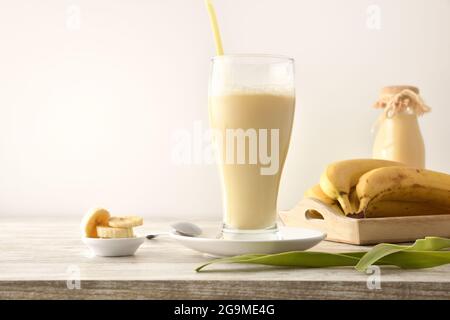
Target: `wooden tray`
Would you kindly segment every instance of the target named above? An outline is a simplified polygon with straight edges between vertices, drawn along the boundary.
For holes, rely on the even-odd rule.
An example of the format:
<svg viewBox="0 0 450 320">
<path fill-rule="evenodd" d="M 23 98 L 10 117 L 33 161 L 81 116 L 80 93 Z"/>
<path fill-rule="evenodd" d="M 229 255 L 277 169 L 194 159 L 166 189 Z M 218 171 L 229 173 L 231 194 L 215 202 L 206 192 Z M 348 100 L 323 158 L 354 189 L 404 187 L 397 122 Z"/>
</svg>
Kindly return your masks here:
<svg viewBox="0 0 450 320">
<path fill-rule="evenodd" d="M 427 236 L 431 236 L 450 237 L 450 215 L 436 215 L 418 216 L 356 219 L 346 217 L 329 206 L 316 199 L 309 198 L 305 198 L 298 203 L 296 207 L 288 211 L 280 212 L 280 217 L 283 223 L 287 226 L 317 229 L 327 233 L 327 240 L 338 242 L 360 245 L 376 244 L 383 242 L 397 243 L 402 242 L 409 242 Z"/>
</svg>

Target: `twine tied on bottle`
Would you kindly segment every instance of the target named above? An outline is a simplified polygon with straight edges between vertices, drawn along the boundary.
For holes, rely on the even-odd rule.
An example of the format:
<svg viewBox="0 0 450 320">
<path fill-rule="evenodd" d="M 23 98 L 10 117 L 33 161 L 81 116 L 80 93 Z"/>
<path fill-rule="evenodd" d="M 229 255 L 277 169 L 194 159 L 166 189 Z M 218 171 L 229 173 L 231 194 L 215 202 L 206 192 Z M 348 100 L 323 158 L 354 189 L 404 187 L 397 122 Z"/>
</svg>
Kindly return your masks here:
<svg viewBox="0 0 450 320">
<path fill-rule="evenodd" d="M 380 108 L 384 109 L 384 113 L 387 118 L 391 118 L 397 114 L 401 112 L 408 111 L 420 116 L 427 112 L 431 111 L 431 108 L 425 104 L 423 100 L 419 95 L 419 94 L 408 88 L 406 88 L 395 94 L 381 94 L 379 99 L 374 105 L 375 108 Z"/>
<path fill-rule="evenodd" d="M 371 131 L 374 133 L 385 119 L 389 119 L 402 112 L 406 112 L 420 116 L 427 112 L 431 111 L 431 107 L 427 106 L 419 94 L 419 88 L 408 86 L 393 86 L 383 88 L 379 98 L 372 107 L 384 109 L 383 113 L 378 118 L 374 124 Z"/>
</svg>

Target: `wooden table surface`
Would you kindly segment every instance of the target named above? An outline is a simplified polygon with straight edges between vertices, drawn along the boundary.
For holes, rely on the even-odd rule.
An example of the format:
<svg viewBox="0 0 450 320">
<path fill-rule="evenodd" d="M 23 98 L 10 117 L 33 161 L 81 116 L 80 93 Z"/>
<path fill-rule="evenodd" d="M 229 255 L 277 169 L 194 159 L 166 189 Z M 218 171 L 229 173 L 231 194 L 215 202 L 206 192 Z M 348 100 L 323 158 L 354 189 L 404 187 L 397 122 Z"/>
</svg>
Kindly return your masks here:
<svg viewBox="0 0 450 320">
<path fill-rule="evenodd" d="M 192 299 L 390 299 L 394 298 L 407 299 L 423 298 L 428 299 L 450 299 L 450 265 L 420 270 L 402 270 L 392 267 L 382 267 L 380 275 L 380 289 L 373 288 L 371 275 L 357 272 L 352 268 L 302 269 L 239 265 L 212 265 L 207 272 L 196 273 L 194 269 L 211 258 L 179 245 L 167 236 L 146 241 L 134 256 L 116 258 L 94 257 L 80 239 L 79 219 L 57 218 L 0 218 L 0 299 L 7 299 Z M 312 250 L 336 252 L 362 250 L 367 248 L 324 241 Z M 147 219 L 144 232 L 167 230 L 169 219 L 161 220 Z M 218 222 L 193 220 L 202 226 L 211 225 Z"/>
</svg>

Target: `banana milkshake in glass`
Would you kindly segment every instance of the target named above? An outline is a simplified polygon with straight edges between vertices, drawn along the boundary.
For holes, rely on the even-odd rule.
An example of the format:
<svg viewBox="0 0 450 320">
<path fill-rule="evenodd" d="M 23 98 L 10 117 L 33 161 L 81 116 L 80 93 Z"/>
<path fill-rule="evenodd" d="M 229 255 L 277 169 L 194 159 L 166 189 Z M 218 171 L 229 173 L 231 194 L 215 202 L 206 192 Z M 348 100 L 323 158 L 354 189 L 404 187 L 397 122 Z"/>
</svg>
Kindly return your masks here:
<svg viewBox="0 0 450 320">
<path fill-rule="evenodd" d="M 294 67 L 293 60 L 287 57 L 266 55 L 222 55 L 213 58 L 209 92 L 209 107 L 210 121 L 214 136 L 214 141 L 218 156 L 223 195 L 224 217 L 223 233 L 255 234 L 276 232 L 277 200 L 281 175 L 287 154 L 292 128 L 295 104 L 294 75 Z"/>
</svg>

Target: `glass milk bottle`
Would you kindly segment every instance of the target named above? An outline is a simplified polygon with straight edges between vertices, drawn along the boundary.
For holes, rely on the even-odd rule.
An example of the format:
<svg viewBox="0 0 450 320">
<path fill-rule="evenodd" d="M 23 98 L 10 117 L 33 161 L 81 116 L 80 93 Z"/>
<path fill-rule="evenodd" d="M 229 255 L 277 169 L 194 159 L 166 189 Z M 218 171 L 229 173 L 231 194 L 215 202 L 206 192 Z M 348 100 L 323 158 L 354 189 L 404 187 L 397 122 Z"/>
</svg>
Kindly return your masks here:
<svg viewBox="0 0 450 320">
<path fill-rule="evenodd" d="M 373 158 L 396 161 L 404 163 L 409 166 L 420 168 L 425 168 L 425 148 L 423 139 L 418 122 L 418 116 L 431 110 L 423 101 L 419 95 L 419 89 L 412 86 L 390 86 L 382 89 L 379 98 L 374 107 L 384 109 L 376 124 L 376 134 L 373 149 Z"/>
</svg>

